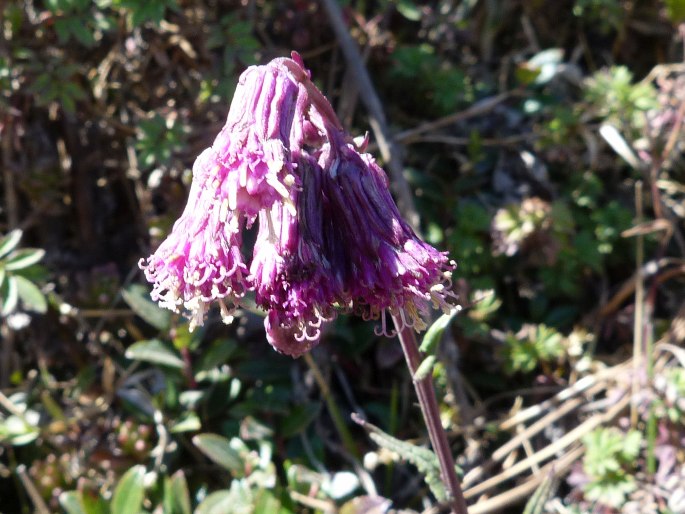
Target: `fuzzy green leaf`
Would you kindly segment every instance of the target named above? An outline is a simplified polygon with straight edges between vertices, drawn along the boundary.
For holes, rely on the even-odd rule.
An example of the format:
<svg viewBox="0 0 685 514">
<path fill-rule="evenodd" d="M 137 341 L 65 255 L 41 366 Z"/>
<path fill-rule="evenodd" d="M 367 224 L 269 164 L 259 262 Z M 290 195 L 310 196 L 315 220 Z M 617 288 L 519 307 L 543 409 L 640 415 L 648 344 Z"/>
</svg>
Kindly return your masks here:
<svg viewBox="0 0 685 514">
<path fill-rule="evenodd" d="M 78 491 L 68 491 L 62 493 L 59 497 L 59 502 L 61 506 L 66 512 L 68 514 L 87 514 L 83 506 L 81 493 Z"/>
<path fill-rule="evenodd" d="M 234 502 L 233 495 L 227 490 L 221 490 L 213 493 L 207 496 L 200 504 L 195 511 L 195 514 L 224 514 L 232 511 L 233 503 Z"/>
<path fill-rule="evenodd" d="M 128 359 L 149 362 L 157 365 L 161 365 L 179 369 L 183 369 L 185 364 L 182 358 L 169 346 L 159 339 L 151 339 L 137 342 L 130 346 L 126 351 L 125 355 Z"/>
<path fill-rule="evenodd" d="M 22 249 L 13 253 L 6 261 L 5 267 L 9 272 L 26 268 L 40 261 L 45 256 L 45 251 L 41 249 Z"/>
<path fill-rule="evenodd" d="M 414 381 L 421 381 L 427 377 L 431 374 L 437 360 L 436 356 L 432 355 L 429 355 L 421 362 L 413 376 Z"/>
<path fill-rule="evenodd" d="M 385 432 L 373 424 L 361 420 L 353 414 L 354 421 L 362 425 L 368 432 L 370 438 L 380 446 L 389 450 L 397 454 L 403 459 L 413 464 L 424 476 L 426 483 L 439 501 L 443 501 L 447 499 L 447 493 L 444 485 L 440 477 L 440 469 L 438 460 L 436 456 L 431 450 L 414 445 L 396 438 Z"/>
<path fill-rule="evenodd" d="M 145 467 L 141 465 L 136 465 L 128 470 L 121 478 L 114 492 L 112 500 L 111 509 L 112 514 L 137 514 L 141 509 L 145 493 L 144 481 L 145 471 Z"/>
<path fill-rule="evenodd" d="M 13 312 L 16 307 L 18 299 L 18 289 L 16 277 L 12 276 L 8 276 L 0 289 L 0 299 L 2 303 L 2 307 L 0 312 L 4 317 Z"/>
<path fill-rule="evenodd" d="M 16 280 L 18 296 L 22 301 L 26 309 L 39 313 L 45 313 L 47 310 L 47 301 L 45 296 L 36 285 L 29 280 L 22 276 L 17 275 L 13 277 Z"/>
<path fill-rule="evenodd" d="M 197 435 L 193 438 L 193 444 L 199 449 L 211 460 L 229 471 L 235 476 L 241 476 L 244 471 L 244 464 L 242 459 L 238 452 L 230 446 L 229 440 L 219 435 L 215 434 L 206 433 Z"/>
<path fill-rule="evenodd" d="M 15 229 L 4 236 L 0 241 L 0 258 L 4 257 L 8 254 L 15 249 L 21 239 L 23 233 L 20 229 Z"/>
<path fill-rule="evenodd" d="M 121 293 L 124 300 L 136 314 L 149 324 L 159 330 L 168 330 L 171 323 L 171 313 L 161 308 L 149 299 L 149 293 L 146 287 L 136 284 L 122 290 Z"/>
<path fill-rule="evenodd" d="M 397 9 L 399 13 L 407 19 L 411 21 L 418 21 L 422 18 L 422 13 L 415 3 L 411 0 L 399 0 L 397 3 Z"/>
<path fill-rule="evenodd" d="M 183 414 L 177 418 L 177 419 L 170 428 L 170 433 L 179 433 L 199 430 L 201 427 L 201 422 L 199 417 L 194 412 L 190 411 Z"/>
<path fill-rule="evenodd" d="M 445 330 L 454 317 L 457 313 L 456 309 L 448 314 L 441 315 L 430 327 L 426 332 L 420 346 L 420 351 L 426 353 L 434 353 L 438 345 Z"/>
<path fill-rule="evenodd" d="M 164 512 L 167 514 L 192 514 L 190 495 L 186 478 L 182 470 L 179 470 L 170 477 L 167 477 L 165 481 L 164 500 Z"/>
</svg>

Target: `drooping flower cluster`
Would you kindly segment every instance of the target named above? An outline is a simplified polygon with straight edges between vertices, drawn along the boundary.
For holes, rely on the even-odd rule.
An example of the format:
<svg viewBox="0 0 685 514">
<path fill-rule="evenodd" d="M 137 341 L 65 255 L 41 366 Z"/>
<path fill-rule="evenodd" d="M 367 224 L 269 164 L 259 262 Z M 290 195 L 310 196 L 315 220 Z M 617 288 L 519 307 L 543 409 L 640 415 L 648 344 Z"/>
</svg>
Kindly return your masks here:
<svg viewBox="0 0 685 514">
<path fill-rule="evenodd" d="M 364 150 L 365 142 L 356 144 L 343 130 L 331 106 L 312 82 L 298 55 L 290 59 L 277 59 L 264 66 L 252 66 L 242 75 L 225 125 L 212 146 L 199 156 L 194 166 L 189 203 L 168 237 L 153 255 L 140 263 L 153 287 L 152 297 L 165 308 L 190 311 L 192 326 L 202 324 L 208 305 L 216 300 L 227 323 L 247 292 L 253 290 L 256 304 L 265 310 L 267 339 L 278 351 L 297 357 L 319 342 L 322 326 L 341 312 L 358 314 L 368 319 L 381 319 L 380 332 L 390 335 L 385 316 L 389 314 L 415 330 L 424 330 L 430 306 L 451 310 L 455 299 L 449 285 L 454 264 L 446 256 L 418 238 L 401 216 L 389 192 L 387 175 Z M 259 229 L 249 265 L 242 257 L 242 230 L 258 220 Z"/>
</svg>

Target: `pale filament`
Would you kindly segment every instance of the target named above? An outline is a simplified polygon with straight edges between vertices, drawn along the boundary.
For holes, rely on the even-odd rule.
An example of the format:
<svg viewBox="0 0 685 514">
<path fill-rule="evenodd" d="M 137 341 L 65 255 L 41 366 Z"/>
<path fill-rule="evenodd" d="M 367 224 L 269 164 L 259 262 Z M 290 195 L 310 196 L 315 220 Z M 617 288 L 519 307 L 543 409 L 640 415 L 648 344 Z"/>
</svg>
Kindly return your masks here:
<svg viewBox="0 0 685 514">
<path fill-rule="evenodd" d="M 381 310 L 381 325 L 374 327 L 374 333 L 378 336 L 384 336 L 390 338 L 397 336 L 397 331 L 393 329 L 393 330 L 388 331 L 386 313 L 386 309 Z"/>
</svg>

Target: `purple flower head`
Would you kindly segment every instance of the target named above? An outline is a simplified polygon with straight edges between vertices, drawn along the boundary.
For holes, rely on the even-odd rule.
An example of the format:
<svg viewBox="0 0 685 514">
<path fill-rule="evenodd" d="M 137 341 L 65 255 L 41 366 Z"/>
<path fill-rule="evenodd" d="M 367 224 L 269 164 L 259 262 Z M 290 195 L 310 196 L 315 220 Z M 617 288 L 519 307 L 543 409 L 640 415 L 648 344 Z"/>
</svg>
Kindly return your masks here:
<svg viewBox="0 0 685 514">
<path fill-rule="evenodd" d="M 266 66 L 250 67 L 241 77 L 224 127 L 211 146 L 198 157 L 193 167 L 193 180 L 187 206 L 168 237 L 151 257 L 139 263 L 147 278 L 153 285 L 152 298 L 162 306 L 178 312 L 182 306 L 190 315 L 192 328 L 202 324 L 208 306 L 214 301 L 219 302 L 224 320 L 229 322 L 233 311 L 250 286 L 247 267 L 241 256 L 242 228 L 251 225 L 261 211 L 270 209 L 276 203 L 295 213 L 290 191 L 297 186 L 290 157 L 290 135 L 298 97 L 304 90 L 280 61 L 276 60 Z"/>
<path fill-rule="evenodd" d="M 254 291 L 256 304 L 266 311 L 265 326 L 268 340 L 277 351 L 296 357 L 309 350 L 320 341 L 322 326 L 340 313 L 356 313 L 367 319 L 381 319 L 380 333 L 391 335 L 385 323 L 388 312 L 406 326 L 423 331 L 431 306 L 451 311 L 455 299 L 450 287 L 454 262 L 419 238 L 401 216 L 389 192 L 387 175 L 364 150 L 366 139 L 357 145 L 344 131 L 330 104 L 312 82 L 298 55 L 290 59 L 276 59 L 267 65 L 251 67 L 241 76 L 226 123 L 212 145 L 196 159 L 188 206 L 156 253 L 139 264 L 153 286 L 152 297 L 164 307 L 177 311 L 182 307 L 191 312 L 191 327 L 202 323 L 208 304 L 217 301 L 227 322 L 247 291 Z M 258 220 L 259 230 L 250 263 L 243 263 L 241 230 Z"/>
<path fill-rule="evenodd" d="M 246 290 L 247 268 L 241 256 L 241 221 L 228 206 L 228 199 L 221 187 L 216 186 L 226 179 L 227 169 L 218 164 L 216 153 L 211 149 L 206 149 L 196 160 L 193 169 L 194 176 L 188 203 L 182 215 L 175 223 L 171 233 L 153 255 L 139 263 L 148 281 L 153 283 L 152 298 L 161 306 L 177 312 L 181 306 L 191 313 L 191 328 L 202 324 L 208 305 L 215 300 L 220 304 L 224 320 L 229 321 L 231 313 Z"/>
<path fill-rule="evenodd" d="M 275 204 L 271 210 L 260 212 L 260 228 L 254 250 L 250 273 L 251 282 L 254 287 L 256 303 L 269 313 L 265 325 L 269 342 L 280 352 L 295 356 L 302 355 L 320 340 L 322 324 L 333 319 L 337 312 L 336 307 L 346 298 L 342 293 L 344 284 L 335 273 L 335 264 L 326 259 L 326 248 L 334 238 L 341 234 L 335 232 L 336 227 L 325 223 L 327 218 L 322 197 L 321 180 L 323 172 L 313 159 L 302 157 L 297 164 L 297 172 L 300 176 L 301 189 L 296 198 L 296 215 L 292 215 L 286 208 Z M 345 241 L 339 240 L 340 246 Z"/>
<path fill-rule="evenodd" d="M 435 307 L 447 312 L 453 309 L 456 298 L 450 289 L 452 272 L 455 266 L 446 255 L 421 240 L 402 217 L 389 191 L 387 176 L 369 154 L 362 153 L 352 144 L 342 142 L 342 134 L 330 134 L 330 146 L 322 151 L 320 161 L 324 171 L 325 193 L 331 204 L 330 212 L 336 217 L 333 222 L 343 233 L 340 238 L 346 243 L 331 251 L 341 253 L 328 257 L 342 266 L 348 304 L 352 304 L 355 312 L 366 318 L 382 319 L 380 332 L 392 336 L 386 325 L 386 312 L 400 319 L 404 325 L 419 331 L 425 329 L 430 308 Z"/>
<path fill-rule="evenodd" d="M 292 208 L 290 201 L 290 190 L 294 184 L 290 154 L 290 135 L 298 97 L 302 92 L 299 85 L 278 59 L 268 65 L 250 67 L 241 75 L 225 125 L 214 141 L 213 147 L 221 164 L 230 170 L 226 182 L 220 184 L 228 196 L 230 210 L 238 210 L 253 219 L 261 209 L 268 208 L 276 201 L 283 201 Z"/>
<path fill-rule="evenodd" d="M 260 234 L 254 250 L 251 272 L 257 303 L 270 313 L 265 325 L 270 343 L 279 351 L 296 356 L 310 349 L 320 338 L 322 323 L 333 319 L 338 312 L 354 312 L 368 319 L 381 319 L 380 334 L 392 335 L 386 324 L 386 313 L 396 316 L 406 326 L 419 330 L 425 329 L 430 307 L 437 307 L 447 312 L 453 309 L 456 298 L 450 289 L 454 264 L 445 255 L 421 240 L 403 219 L 389 191 L 387 176 L 370 155 L 363 153 L 364 139 L 358 147 L 342 129 L 331 108 L 321 111 L 312 101 L 308 109 L 295 117 L 297 123 L 308 130 L 293 129 L 293 133 L 310 134 L 307 143 L 295 141 L 292 147 L 295 175 L 300 186 L 294 194 L 297 215 L 291 215 L 282 208 L 275 208 L 260 220 Z"/>
</svg>

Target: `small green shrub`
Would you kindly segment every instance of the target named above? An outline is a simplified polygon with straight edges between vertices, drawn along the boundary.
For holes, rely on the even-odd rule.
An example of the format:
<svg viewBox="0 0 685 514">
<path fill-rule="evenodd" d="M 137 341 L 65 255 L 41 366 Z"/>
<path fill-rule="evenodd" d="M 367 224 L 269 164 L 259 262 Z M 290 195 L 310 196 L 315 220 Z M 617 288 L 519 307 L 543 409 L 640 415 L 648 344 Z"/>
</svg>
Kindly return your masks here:
<svg viewBox="0 0 685 514">
<path fill-rule="evenodd" d="M 583 470 L 590 480 L 583 486 L 585 497 L 589 500 L 596 501 L 615 508 L 620 508 L 625 502 L 629 494 L 637 489 L 634 474 L 642 443 L 642 434 L 636 430 L 631 430 L 626 433 L 614 427 L 608 428 L 598 428 L 583 438 L 583 442 L 586 448 L 586 452 L 583 462 Z"/>
</svg>

